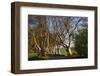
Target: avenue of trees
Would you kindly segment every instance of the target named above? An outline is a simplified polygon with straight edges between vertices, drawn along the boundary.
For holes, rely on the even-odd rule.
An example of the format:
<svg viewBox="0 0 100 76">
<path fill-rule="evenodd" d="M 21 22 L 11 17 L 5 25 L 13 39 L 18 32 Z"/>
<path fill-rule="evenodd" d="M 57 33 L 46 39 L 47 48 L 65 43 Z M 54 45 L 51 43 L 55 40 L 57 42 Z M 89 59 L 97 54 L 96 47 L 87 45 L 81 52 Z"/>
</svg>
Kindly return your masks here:
<svg viewBox="0 0 100 76">
<path fill-rule="evenodd" d="M 88 22 L 87 17 L 75 17 L 59 16 L 41 16 L 29 15 L 28 18 L 28 46 L 29 58 L 31 58 L 35 56 L 43 58 L 45 58 L 49 59 L 50 54 L 51 55 L 53 56 L 60 55 L 58 56 L 62 55 L 66 57 L 66 58 L 69 57 L 73 57 L 75 53 L 75 57 L 87 57 L 88 52 L 87 48 L 88 50 L 87 36 L 88 38 Z"/>
</svg>

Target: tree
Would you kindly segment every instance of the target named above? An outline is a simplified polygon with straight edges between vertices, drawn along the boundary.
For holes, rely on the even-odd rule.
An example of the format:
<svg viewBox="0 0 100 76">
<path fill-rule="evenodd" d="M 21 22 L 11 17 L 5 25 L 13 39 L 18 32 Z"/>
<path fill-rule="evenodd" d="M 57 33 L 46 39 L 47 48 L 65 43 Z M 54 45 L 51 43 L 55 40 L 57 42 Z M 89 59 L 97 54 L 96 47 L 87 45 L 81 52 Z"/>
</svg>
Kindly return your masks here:
<svg viewBox="0 0 100 76">
<path fill-rule="evenodd" d="M 29 30 L 29 45 L 31 46 L 31 50 L 33 47 L 34 51 L 36 51 L 37 52 L 39 56 L 46 56 L 46 49 L 49 45 L 49 36 L 46 23 L 46 17 L 44 16 L 39 16 L 38 19 L 38 23 L 37 21 L 38 24 L 35 28 L 35 24 L 34 27 L 30 27 Z M 36 17 L 32 18 L 35 19 L 35 18 Z"/>
<path fill-rule="evenodd" d="M 88 41 L 87 43 L 88 39 L 87 41 L 88 37 L 87 39 L 88 35 L 88 30 L 86 28 L 84 29 L 79 30 L 79 33 L 75 35 L 75 49 L 79 54 L 80 57 L 87 57 L 88 55 Z"/>
<path fill-rule="evenodd" d="M 51 27 L 53 27 L 53 31 L 54 31 L 56 38 L 55 36 L 56 41 L 55 39 L 56 43 L 56 44 L 58 47 L 57 49 L 59 50 L 59 45 L 64 47 L 65 49 L 66 47 L 66 52 L 68 52 L 70 56 L 71 54 L 72 56 L 72 53 L 70 49 L 69 51 L 72 39 L 72 34 L 73 36 L 74 32 L 78 26 L 79 24 L 83 19 L 82 17 L 77 18 L 75 17 L 54 17 L 56 18 L 52 19 L 53 21 L 52 22 L 53 26 Z"/>
</svg>

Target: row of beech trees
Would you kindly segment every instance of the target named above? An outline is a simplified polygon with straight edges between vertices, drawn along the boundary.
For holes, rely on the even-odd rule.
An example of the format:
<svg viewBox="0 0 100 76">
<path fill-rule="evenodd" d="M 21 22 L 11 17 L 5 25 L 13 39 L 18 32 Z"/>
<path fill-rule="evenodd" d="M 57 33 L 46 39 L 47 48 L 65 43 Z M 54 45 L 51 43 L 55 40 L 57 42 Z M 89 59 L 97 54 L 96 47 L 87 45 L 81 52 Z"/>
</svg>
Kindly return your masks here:
<svg viewBox="0 0 100 76">
<path fill-rule="evenodd" d="M 28 37 L 28 41 L 29 49 L 28 47 L 29 52 L 33 51 L 37 53 L 40 56 L 45 56 L 49 54 L 54 54 L 58 53 L 59 54 L 60 47 L 63 46 L 61 47 L 65 48 L 66 52 L 70 55 L 72 55 L 72 53 L 70 49 L 69 51 L 72 40 L 73 42 L 73 37 L 75 33 L 75 31 L 76 33 L 78 29 L 79 30 L 78 26 L 82 24 L 80 23 L 85 23 L 86 19 L 87 18 L 79 17 L 58 17 L 54 16 L 56 17 L 52 16 L 38 16 L 37 20 L 38 18 L 37 24 L 38 22 L 37 28 L 36 26 L 35 28 L 33 23 L 33 27 L 29 27 Z M 34 18 L 33 16 L 33 20 L 34 22 Z"/>
</svg>

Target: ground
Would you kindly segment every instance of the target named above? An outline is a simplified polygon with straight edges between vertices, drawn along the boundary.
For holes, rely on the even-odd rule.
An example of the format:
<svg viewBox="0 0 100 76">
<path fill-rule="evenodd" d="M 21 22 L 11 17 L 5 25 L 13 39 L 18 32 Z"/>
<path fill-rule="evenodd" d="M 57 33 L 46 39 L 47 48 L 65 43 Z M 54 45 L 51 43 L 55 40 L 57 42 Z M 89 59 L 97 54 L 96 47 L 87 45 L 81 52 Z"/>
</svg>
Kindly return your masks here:
<svg viewBox="0 0 100 76">
<path fill-rule="evenodd" d="M 28 54 L 28 60 L 31 60 L 29 61 L 34 60 L 47 60 L 60 59 L 74 59 L 78 58 L 76 59 L 83 58 L 85 57 L 80 57 L 77 52 L 78 51 L 72 50 L 72 55 L 65 54 L 68 52 L 63 51 L 59 53 L 61 54 L 48 54 L 45 56 L 38 56 L 38 54 L 33 51 L 32 52 Z"/>
</svg>

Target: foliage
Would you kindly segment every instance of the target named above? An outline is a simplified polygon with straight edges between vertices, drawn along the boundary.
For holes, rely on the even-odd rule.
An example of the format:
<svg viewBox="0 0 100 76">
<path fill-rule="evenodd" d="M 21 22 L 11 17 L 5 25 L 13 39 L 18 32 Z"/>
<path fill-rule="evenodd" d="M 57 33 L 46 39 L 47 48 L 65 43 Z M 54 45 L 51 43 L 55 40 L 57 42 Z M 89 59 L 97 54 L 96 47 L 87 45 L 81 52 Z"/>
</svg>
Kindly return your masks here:
<svg viewBox="0 0 100 76">
<path fill-rule="evenodd" d="M 89 56 L 88 55 L 88 39 L 87 41 L 88 37 L 87 39 L 88 35 L 88 30 L 86 29 L 81 29 L 83 30 L 79 30 L 79 31 L 75 36 L 75 50 L 77 50 L 77 52 L 78 52 L 80 56 L 85 57 Z"/>
</svg>

